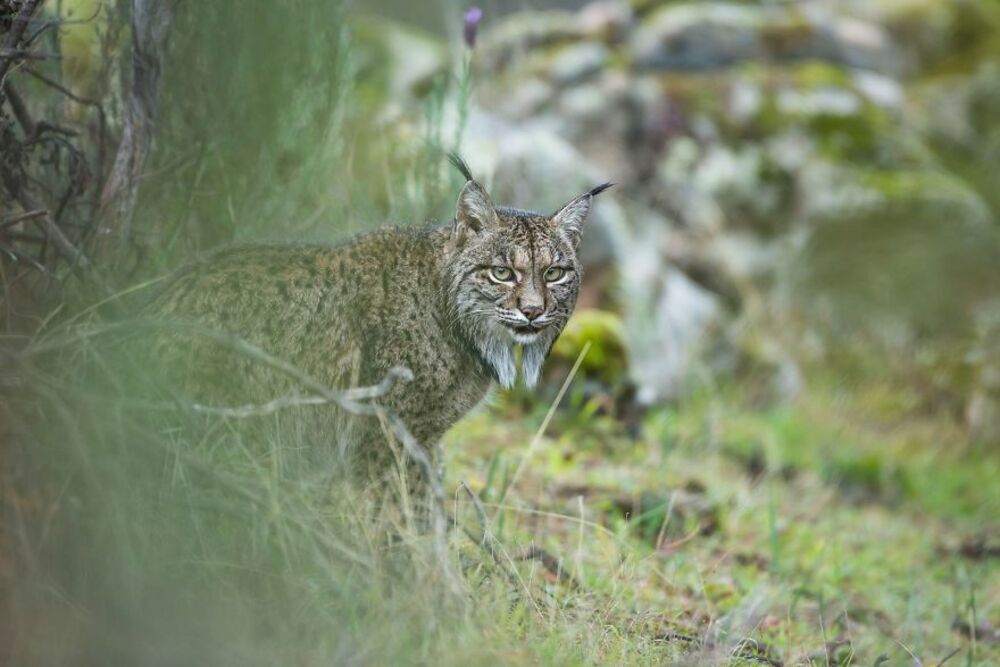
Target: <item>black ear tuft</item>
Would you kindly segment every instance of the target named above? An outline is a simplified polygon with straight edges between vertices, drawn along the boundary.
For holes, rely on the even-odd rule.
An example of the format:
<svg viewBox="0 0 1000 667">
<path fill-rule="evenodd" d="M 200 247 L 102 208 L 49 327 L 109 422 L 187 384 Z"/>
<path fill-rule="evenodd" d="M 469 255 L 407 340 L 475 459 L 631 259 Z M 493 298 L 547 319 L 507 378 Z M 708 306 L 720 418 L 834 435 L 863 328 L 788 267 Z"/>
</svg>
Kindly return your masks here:
<svg viewBox="0 0 1000 667">
<path fill-rule="evenodd" d="M 447 156 L 452 165 L 456 167 L 468 181 L 475 181 L 468 166 L 462 158 L 456 152 L 449 152 Z"/>
<path fill-rule="evenodd" d="M 611 182 L 606 182 L 597 186 L 590 190 L 587 194 L 592 197 L 597 195 L 612 187 L 615 184 Z"/>
</svg>

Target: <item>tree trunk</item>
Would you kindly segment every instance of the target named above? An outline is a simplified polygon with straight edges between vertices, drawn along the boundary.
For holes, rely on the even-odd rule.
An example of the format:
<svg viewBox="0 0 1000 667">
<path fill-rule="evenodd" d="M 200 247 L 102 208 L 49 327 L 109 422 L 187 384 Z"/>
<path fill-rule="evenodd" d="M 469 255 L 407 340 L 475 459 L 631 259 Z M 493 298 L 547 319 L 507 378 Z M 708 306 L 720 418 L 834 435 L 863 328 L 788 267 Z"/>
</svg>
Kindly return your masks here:
<svg viewBox="0 0 1000 667">
<path fill-rule="evenodd" d="M 132 33 L 131 76 L 125 102 L 122 136 L 112 167 L 101 196 L 100 219 L 98 228 L 97 255 L 104 260 L 113 259 L 130 238 L 132 218 L 144 166 L 152 140 L 157 110 L 162 59 L 177 0 L 132 0 Z"/>
</svg>

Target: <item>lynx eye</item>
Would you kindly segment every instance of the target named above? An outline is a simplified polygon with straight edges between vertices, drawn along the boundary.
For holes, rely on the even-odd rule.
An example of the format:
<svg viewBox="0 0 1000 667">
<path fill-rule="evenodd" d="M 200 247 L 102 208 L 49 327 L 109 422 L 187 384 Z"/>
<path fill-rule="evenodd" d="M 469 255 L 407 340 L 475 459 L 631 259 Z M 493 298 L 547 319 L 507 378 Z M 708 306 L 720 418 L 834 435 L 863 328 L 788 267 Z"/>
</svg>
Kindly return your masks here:
<svg viewBox="0 0 1000 667">
<path fill-rule="evenodd" d="M 548 268 L 544 274 L 545 281 L 551 283 L 561 280 L 566 274 L 566 270 L 560 267 L 553 266 L 553 267 Z"/>
<path fill-rule="evenodd" d="M 513 278 L 514 274 L 510 268 L 502 266 L 495 266 L 490 269 L 490 274 L 493 279 L 498 282 L 510 282 Z"/>
</svg>

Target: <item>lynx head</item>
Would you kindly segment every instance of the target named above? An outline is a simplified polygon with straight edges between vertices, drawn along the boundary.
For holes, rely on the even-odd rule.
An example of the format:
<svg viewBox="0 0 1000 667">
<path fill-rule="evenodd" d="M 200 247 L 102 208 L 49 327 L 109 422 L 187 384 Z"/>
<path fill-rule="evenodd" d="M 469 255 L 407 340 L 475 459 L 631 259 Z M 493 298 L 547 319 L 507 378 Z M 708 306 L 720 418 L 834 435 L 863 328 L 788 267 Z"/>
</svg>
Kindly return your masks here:
<svg viewBox="0 0 1000 667">
<path fill-rule="evenodd" d="M 467 179 L 458 199 L 448 266 L 448 287 L 452 319 L 460 334 L 475 348 L 502 386 L 513 386 L 517 373 L 513 346 L 522 345 L 522 377 L 529 388 L 536 383 L 542 363 L 573 311 L 578 295 L 582 274 L 576 251 L 594 197 L 612 185 L 605 183 L 573 199 L 554 213 L 547 215 L 494 205 L 483 187 L 473 179 L 466 164 L 455 154 L 449 158 Z"/>
</svg>

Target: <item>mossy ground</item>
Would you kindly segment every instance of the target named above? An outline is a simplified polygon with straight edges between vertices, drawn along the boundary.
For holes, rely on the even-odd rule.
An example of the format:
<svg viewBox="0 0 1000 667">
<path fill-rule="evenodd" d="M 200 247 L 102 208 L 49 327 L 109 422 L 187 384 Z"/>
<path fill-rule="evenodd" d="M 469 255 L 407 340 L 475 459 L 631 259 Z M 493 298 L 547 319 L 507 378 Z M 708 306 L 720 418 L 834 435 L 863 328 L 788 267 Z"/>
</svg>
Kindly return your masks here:
<svg viewBox="0 0 1000 667">
<path fill-rule="evenodd" d="M 736 652 L 749 661 L 781 660 L 786 664 L 873 664 L 884 653 L 892 664 L 935 664 L 950 655 L 955 664 L 990 665 L 1000 661 L 998 638 L 982 635 L 1000 623 L 1000 565 L 992 532 L 1000 506 L 1000 456 L 967 444 L 957 424 L 942 415 L 924 414 L 904 388 L 876 382 L 846 388 L 818 376 L 798 400 L 776 408 L 753 405 L 739 388 L 726 388 L 646 413 L 636 437 L 610 417 L 587 415 L 580 404 L 559 410 L 539 438 L 546 406 L 525 407 L 501 396 L 491 408 L 465 421 L 448 436 L 448 477 L 453 486 L 462 480 L 481 494 L 500 544 L 513 555 L 532 543 L 541 547 L 573 578 L 561 579 L 536 558 L 518 567 L 525 585 L 550 591 L 551 607 L 521 619 L 525 625 L 543 624 L 558 636 L 574 635 L 580 661 L 608 664 L 693 655 L 696 664 L 726 662 Z M 456 495 L 457 516 L 475 526 L 475 513 Z M 521 473 L 502 502 L 503 489 L 526 459 Z"/>
</svg>

